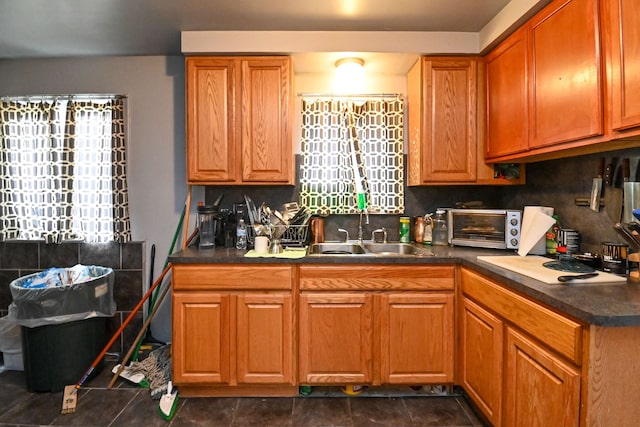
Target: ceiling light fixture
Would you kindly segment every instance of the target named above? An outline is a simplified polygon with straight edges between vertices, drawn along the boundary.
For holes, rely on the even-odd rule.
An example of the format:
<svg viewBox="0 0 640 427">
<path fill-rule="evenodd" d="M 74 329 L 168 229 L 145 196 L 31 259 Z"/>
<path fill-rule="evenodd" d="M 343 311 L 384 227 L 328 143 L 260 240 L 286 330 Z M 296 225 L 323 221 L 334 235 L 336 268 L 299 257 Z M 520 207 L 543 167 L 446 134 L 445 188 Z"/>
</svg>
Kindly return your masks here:
<svg viewBox="0 0 640 427">
<path fill-rule="evenodd" d="M 364 66 L 365 62 L 363 59 L 355 57 L 349 57 L 340 59 L 335 62 L 336 71 L 335 80 L 335 89 L 337 93 L 362 93 L 364 86 Z"/>
</svg>

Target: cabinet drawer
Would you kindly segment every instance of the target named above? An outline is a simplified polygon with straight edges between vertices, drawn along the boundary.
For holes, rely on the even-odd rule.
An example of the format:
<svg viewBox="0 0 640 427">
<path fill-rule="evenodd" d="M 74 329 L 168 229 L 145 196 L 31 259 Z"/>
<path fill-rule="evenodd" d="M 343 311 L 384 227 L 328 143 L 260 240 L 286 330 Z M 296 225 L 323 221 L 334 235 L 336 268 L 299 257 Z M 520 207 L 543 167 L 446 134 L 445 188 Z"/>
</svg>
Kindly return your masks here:
<svg viewBox="0 0 640 427">
<path fill-rule="evenodd" d="M 192 265 L 174 265 L 172 269 L 174 290 L 212 290 L 216 289 L 249 290 L 292 290 L 292 281 L 293 275 L 291 266 L 268 265 L 256 265 L 252 266 L 240 265 L 232 265 L 216 266 L 196 264 Z"/>
<path fill-rule="evenodd" d="M 454 267 L 450 265 L 426 266 L 378 266 L 358 264 L 359 265 L 321 266 L 299 266 L 300 290 L 452 290 L 454 286 Z"/>
<path fill-rule="evenodd" d="M 463 268 L 461 274 L 462 292 L 471 298 L 489 309 L 506 320 L 516 325 L 567 358 L 577 364 L 581 364 L 582 348 L 582 329 L 581 325 L 504 288 L 496 283 L 480 275 Z"/>
</svg>

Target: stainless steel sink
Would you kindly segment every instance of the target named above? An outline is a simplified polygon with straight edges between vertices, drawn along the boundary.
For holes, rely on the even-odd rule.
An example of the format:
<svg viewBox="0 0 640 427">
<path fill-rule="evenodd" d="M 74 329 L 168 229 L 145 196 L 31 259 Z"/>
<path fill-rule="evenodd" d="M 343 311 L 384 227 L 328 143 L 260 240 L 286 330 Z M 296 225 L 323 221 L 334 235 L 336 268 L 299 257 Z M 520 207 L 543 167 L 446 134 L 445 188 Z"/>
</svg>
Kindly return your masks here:
<svg viewBox="0 0 640 427">
<path fill-rule="evenodd" d="M 341 243 L 338 242 L 334 243 L 322 243 L 314 244 L 310 245 L 308 251 L 308 255 L 352 255 L 365 254 L 365 250 L 360 244 L 356 243 Z"/>
<path fill-rule="evenodd" d="M 433 251 L 429 248 L 406 243 L 395 242 L 383 243 L 365 242 L 361 245 L 357 242 L 349 242 L 345 243 L 337 242 L 328 242 L 315 244 L 311 244 L 307 252 L 309 256 L 333 255 L 337 256 L 360 257 L 366 256 L 377 257 L 417 256 L 434 256 Z"/>
<path fill-rule="evenodd" d="M 419 248 L 413 245 L 405 243 L 401 243 L 364 243 L 364 247 L 366 251 L 374 254 L 383 255 L 414 255 L 419 252 Z"/>
</svg>

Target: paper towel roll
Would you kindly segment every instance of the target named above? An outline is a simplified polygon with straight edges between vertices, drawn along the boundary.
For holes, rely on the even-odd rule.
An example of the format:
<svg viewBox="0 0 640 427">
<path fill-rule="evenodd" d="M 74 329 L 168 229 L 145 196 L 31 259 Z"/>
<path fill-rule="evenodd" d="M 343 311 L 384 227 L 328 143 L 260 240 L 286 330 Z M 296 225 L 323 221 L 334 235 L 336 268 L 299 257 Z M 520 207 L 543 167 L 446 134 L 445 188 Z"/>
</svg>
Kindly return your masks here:
<svg viewBox="0 0 640 427">
<path fill-rule="evenodd" d="M 546 251 L 546 241 L 545 234 L 556 221 L 552 216 L 554 211 L 553 207 L 535 206 L 525 206 L 523 214 L 521 233 L 521 239 L 518 251 L 519 255 L 524 256 L 528 254 L 544 255 Z"/>
</svg>

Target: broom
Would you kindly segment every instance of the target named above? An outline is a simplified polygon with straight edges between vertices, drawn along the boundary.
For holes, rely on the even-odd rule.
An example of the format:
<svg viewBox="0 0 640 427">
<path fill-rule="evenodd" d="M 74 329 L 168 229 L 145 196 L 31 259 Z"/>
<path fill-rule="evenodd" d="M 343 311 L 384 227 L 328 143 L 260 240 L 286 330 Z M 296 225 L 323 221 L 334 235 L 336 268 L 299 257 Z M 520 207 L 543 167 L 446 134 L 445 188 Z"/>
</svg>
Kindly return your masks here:
<svg viewBox="0 0 640 427">
<path fill-rule="evenodd" d="M 171 265 L 169 262 L 158 278 L 138 303 L 99 354 L 85 373 L 75 385 L 68 385 L 64 388 L 62 409 L 60 414 L 67 414 L 75 412 L 77 405 L 77 392 L 88 379 L 107 352 L 119 337 L 124 328 L 128 325 L 135 316 L 137 312 L 160 284 L 165 276 L 171 270 Z M 198 229 L 196 228 L 185 244 L 185 248 L 189 243 L 198 233 Z"/>
</svg>

